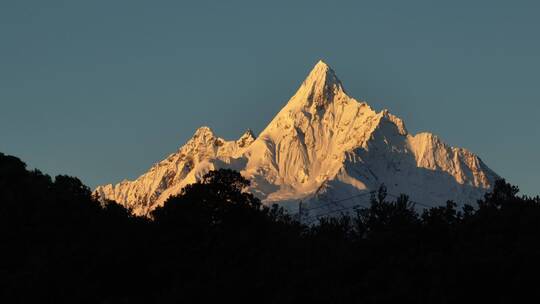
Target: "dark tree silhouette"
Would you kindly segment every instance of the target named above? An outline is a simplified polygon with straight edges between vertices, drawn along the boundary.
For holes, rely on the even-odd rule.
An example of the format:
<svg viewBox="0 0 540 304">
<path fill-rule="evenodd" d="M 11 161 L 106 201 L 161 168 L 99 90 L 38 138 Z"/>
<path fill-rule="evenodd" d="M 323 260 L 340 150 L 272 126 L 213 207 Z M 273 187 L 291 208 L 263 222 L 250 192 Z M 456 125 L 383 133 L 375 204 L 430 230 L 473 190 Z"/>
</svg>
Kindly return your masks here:
<svg viewBox="0 0 540 304">
<path fill-rule="evenodd" d="M 246 300 L 264 303 L 347 303 L 354 302 L 371 303 L 394 302 L 445 303 L 477 301 L 503 303 L 519 301 L 522 296 L 536 297 L 536 278 L 540 268 L 540 199 L 518 195 L 518 188 L 501 179 L 480 201 L 458 208 L 458 203 L 450 202 L 443 206 L 423 210 L 420 215 L 412 202 L 404 195 L 390 201 L 383 186 L 373 198 L 370 207 L 357 209 L 354 214 L 322 219 L 310 226 L 302 225 L 277 206 L 265 206 L 246 190 L 250 183 L 237 172 L 225 169 L 212 171 L 152 212 L 150 219 L 133 216 L 130 210 L 114 202 L 92 197 L 91 191 L 76 178 L 62 175 L 53 179 L 37 170 L 29 171 L 19 158 L 0 154 L 0 243 L 3 256 L 0 260 L 0 299 L 4 303 L 165 303 Z"/>
</svg>

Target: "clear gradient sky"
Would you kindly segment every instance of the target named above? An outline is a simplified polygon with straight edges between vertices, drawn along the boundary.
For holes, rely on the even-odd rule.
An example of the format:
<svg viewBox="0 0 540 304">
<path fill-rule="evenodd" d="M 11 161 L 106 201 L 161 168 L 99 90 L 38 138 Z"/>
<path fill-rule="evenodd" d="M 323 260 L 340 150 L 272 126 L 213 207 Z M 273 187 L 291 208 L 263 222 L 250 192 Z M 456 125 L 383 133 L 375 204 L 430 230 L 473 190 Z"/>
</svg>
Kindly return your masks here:
<svg viewBox="0 0 540 304">
<path fill-rule="evenodd" d="M 404 119 L 409 132 L 432 131 L 450 144 L 467 148 L 478 154 L 490 167 L 529 194 L 540 193 L 540 74 L 540 4 L 536 1 L 289 1 L 100 1 L 41 1 L 1 0 L 0 5 L 0 152 L 19 156 L 31 167 L 53 175 L 64 173 L 77 176 L 90 186 L 135 178 L 183 144 L 200 125 L 208 125 L 219 135 L 227 139 L 239 137 L 247 127 L 260 132 L 294 92 L 317 60 L 322 59 L 332 66 L 351 96 L 366 101 L 377 110 L 385 108 Z"/>
</svg>

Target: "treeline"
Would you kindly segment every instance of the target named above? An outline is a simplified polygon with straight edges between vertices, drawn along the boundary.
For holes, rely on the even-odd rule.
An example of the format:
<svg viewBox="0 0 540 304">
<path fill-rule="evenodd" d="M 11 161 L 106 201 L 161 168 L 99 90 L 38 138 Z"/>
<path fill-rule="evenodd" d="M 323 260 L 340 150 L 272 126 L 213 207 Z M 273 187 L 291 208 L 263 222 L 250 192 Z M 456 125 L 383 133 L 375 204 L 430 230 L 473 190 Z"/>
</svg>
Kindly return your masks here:
<svg viewBox="0 0 540 304">
<path fill-rule="evenodd" d="M 387 199 L 383 190 L 372 199 L 371 206 L 338 218 L 323 218 L 314 226 L 302 225 L 277 206 L 265 207 L 251 194 L 241 191 L 250 183 L 238 173 L 230 170 L 211 171 L 199 182 L 189 186 L 151 214 L 151 219 L 132 216 L 128 210 L 112 201 L 101 202 L 91 194 L 91 190 L 74 177 L 58 176 L 54 179 L 36 170 L 30 172 L 20 159 L 0 153 L 0 293 L 0 303 L 174 303 L 245 301 L 260 303 L 392 303 L 396 302 L 437 303 L 452 303 L 476 300 L 484 302 L 509 303 L 538 293 L 537 278 L 540 272 L 540 199 L 518 195 L 518 189 L 502 180 L 473 207 L 468 205 L 458 210 L 456 203 L 448 202 L 445 207 L 430 208 L 419 215 L 405 195 L 394 201 Z"/>
</svg>

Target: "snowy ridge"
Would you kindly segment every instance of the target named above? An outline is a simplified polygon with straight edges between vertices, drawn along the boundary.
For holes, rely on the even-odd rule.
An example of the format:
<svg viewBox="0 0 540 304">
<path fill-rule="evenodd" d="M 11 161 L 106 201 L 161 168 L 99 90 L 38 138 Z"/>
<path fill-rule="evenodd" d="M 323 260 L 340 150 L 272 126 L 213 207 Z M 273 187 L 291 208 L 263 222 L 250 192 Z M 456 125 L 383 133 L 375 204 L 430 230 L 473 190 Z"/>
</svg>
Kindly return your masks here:
<svg viewBox="0 0 540 304">
<path fill-rule="evenodd" d="M 148 171 L 134 181 L 125 180 L 115 185 L 110 184 L 97 187 L 94 192 L 103 198 L 115 200 L 125 206 L 133 208 L 133 213 L 141 215 L 147 214 L 156 206 L 163 203 L 170 195 L 178 193 L 185 185 L 193 183 L 199 179 L 207 172 L 213 169 L 223 167 L 234 167 L 235 163 L 234 156 L 241 155 L 244 149 L 252 143 L 255 139 L 252 132 L 248 129 L 237 141 L 227 141 L 214 135 L 210 128 L 203 126 L 198 129 L 190 140 L 176 152 L 170 155 L 162 161 L 156 164 Z"/>
<path fill-rule="evenodd" d="M 249 130 L 236 141 L 227 141 L 214 135 L 208 127 L 200 127 L 191 139 L 181 148 L 134 181 L 124 181 L 116 185 L 98 186 L 95 192 L 102 197 L 115 200 L 133 209 L 135 214 L 145 214 L 164 202 L 170 195 L 177 194 L 184 186 L 197 180 L 209 170 L 226 167 L 238 170 L 252 182 L 250 190 L 266 203 L 280 203 L 287 207 L 301 199 L 312 205 L 322 204 L 327 201 L 377 189 L 383 182 L 391 193 L 407 193 L 412 199 L 436 205 L 445 203 L 449 198 L 458 202 L 473 202 L 492 186 L 498 176 L 485 165 L 477 156 L 465 149 L 448 146 L 437 137 L 431 133 L 409 134 L 402 120 L 385 110 L 377 113 L 366 104 L 348 96 L 333 70 L 323 62 L 319 61 L 294 95 L 257 138 Z"/>
</svg>

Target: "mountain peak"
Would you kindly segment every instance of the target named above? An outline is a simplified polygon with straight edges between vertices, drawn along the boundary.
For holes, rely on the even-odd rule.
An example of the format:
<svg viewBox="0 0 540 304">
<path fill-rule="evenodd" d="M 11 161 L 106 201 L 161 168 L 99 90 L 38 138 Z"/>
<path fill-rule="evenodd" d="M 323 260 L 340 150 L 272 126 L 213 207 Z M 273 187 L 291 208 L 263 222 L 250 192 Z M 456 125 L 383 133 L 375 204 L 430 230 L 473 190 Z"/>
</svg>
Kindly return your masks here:
<svg viewBox="0 0 540 304">
<path fill-rule="evenodd" d="M 201 126 L 184 146 L 135 180 L 97 188 L 95 192 L 104 198 L 114 200 L 133 209 L 137 215 L 147 214 L 156 207 L 161 205 L 172 195 L 176 195 L 187 185 L 195 182 L 208 171 L 221 168 L 230 168 L 241 172 L 244 177 L 251 181 L 250 192 L 260 198 L 265 204 L 280 203 L 286 208 L 293 206 L 297 200 L 302 199 L 308 204 L 324 206 L 331 211 L 332 207 L 327 202 L 378 189 L 383 181 L 388 187 L 389 194 L 409 193 L 415 201 L 434 203 L 450 200 L 462 202 L 474 201 L 492 186 L 497 176 L 478 157 L 464 149 L 450 147 L 430 134 L 413 135 L 408 133 L 402 120 L 385 110 L 378 112 L 348 96 L 332 68 L 320 59 L 295 94 L 261 133 L 257 138 L 249 129 L 237 140 L 226 140 L 215 135 L 209 127 Z"/>
<path fill-rule="evenodd" d="M 251 129 L 247 129 L 244 133 L 237 141 L 239 147 L 244 147 L 250 145 L 254 140 L 255 142 L 256 137 L 252 131 Z"/>
<path fill-rule="evenodd" d="M 342 84 L 332 68 L 322 60 L 319 60 L 304 81 L 297 94 L 302 94 L 311 104 L 314 103 L 318 108 L 327 102 L 332 100 L 334 96 L 344 92 Z"/>
<path fill-rule="evenodd" d="M 315 68 L 320 67 L 318 66 L 323 67 L 327 69 L 331 69 L 330 68 L 326 62 L 324 62 L 321 58 L 316 64 L 314 67 Z"/>
<path fill-rule="evenodd" d="M 321 60 L 319 60 L 315 65 L 304 82 L 304 84 L 314 84 L 323 85 L 327 84 L 334 85 L 339 85 L 341 88 L 341 82 L 336 75 L 335 72 L 328 64 Z"/>
<path fill-rule="evenodd" d="M 240 138 L 244 138 L 247 137 L 255 139 L 256 137 L 252 130 L 248 128 L 243 134 Z"/>
<path fill-rule="evenodd" d="M 200 126 L 195 132 L 192 138 L 194 139 L 199 138 L 210 137 L 210 138 L 214 137 L 214 134 L 211 128 L 207 126 Z"/>
</svg>

